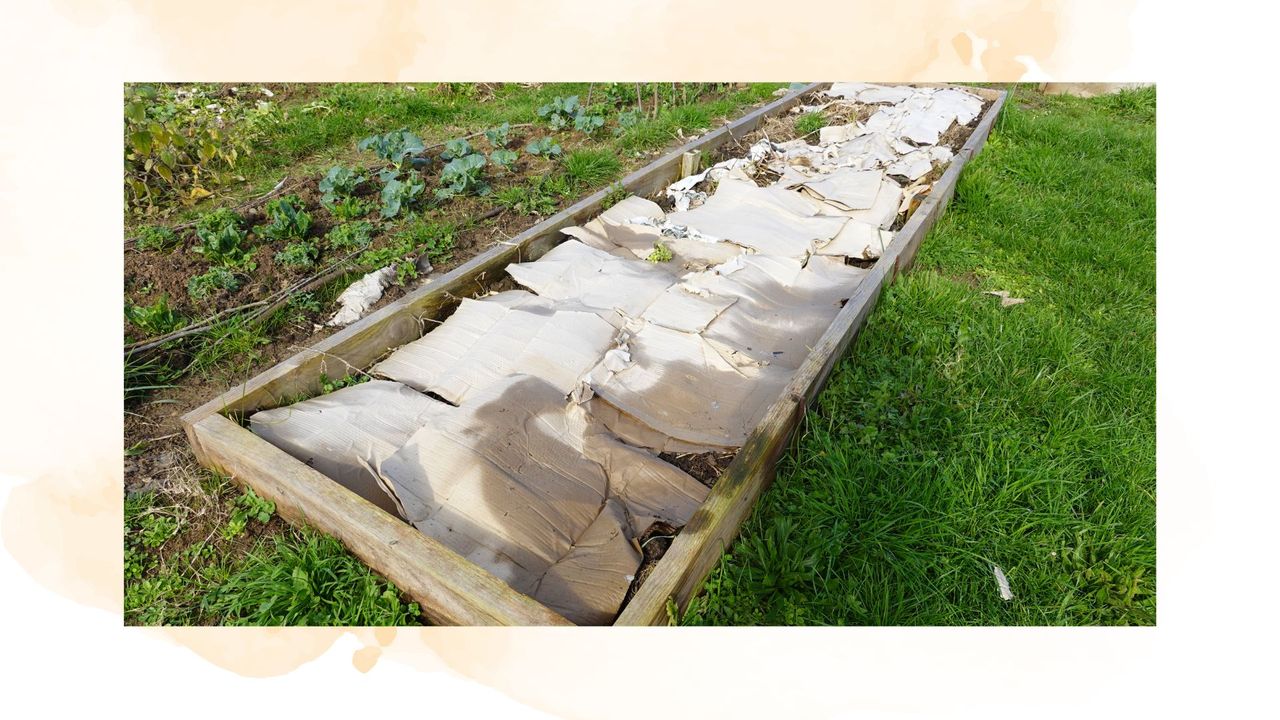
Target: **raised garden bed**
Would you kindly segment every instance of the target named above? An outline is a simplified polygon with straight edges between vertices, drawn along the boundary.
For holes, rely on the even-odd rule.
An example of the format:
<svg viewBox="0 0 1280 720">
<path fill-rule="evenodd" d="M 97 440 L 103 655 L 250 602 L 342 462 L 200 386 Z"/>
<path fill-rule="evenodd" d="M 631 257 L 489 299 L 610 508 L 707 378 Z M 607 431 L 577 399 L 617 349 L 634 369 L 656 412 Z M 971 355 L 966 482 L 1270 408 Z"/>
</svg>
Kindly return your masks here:
<svg viewBox="0 0 1280 720">
<path fill-rule="evenodd" d="M 586 221 L 600 212 L 609 191 L 599 191 L 523 233 L 505 245 L 486 251 L 441 277 L 183 416 L 183 424 L 198 460 L 273 500 L 286 520 L 308 524 L 339 538 L 356 554 L 420 602 L 427 619 L 440 624 L 569 624 L 565 619 L 427 536 L 245 429 L 239 422 L 251 412 L 283 405 L 318 392 L 322 375 L 337 377 L 365 369 L 397 347 L 421 337 L 429 323 L 447 316 L 462 299 L 502 285 L 507 264 L 533 260 L 566 239 L 560 230 Z M 683 608 L 733 537 L 773 475 L 774 464 L 841 353 L 853 339 L 885 286 L 910 265 L 921 239 L 946 207 L 965 162 L 981 148 L 1005 98 L 1001 91 L 969 89 L 988 101 L 965 142 L 856 289 L 710 491 L 708 498 L 658 560 L 614 624 L 661 624 L 667 621 L 669 601 Z M 767 120 L 786 112 L 826 84 L 813 84 L 691 142 L 623 179 L 623 187 L 631 194 L 649 197 L 680 177 L 689 152 L 709 157 L 728 142 L 739 146 Z"/>
</svg>

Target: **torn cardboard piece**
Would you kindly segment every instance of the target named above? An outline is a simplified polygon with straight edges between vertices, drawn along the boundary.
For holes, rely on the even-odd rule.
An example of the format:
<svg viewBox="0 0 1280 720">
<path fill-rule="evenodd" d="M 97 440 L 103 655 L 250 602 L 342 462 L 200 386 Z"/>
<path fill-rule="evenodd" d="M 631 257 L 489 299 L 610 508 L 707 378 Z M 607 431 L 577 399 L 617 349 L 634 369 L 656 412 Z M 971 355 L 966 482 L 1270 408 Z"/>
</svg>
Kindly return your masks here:
<svg viewBox="0 0 1280 720">
<path fill-rule="evenodd" d="M 667 218 L 669 222 L 684 225 L 763 254 L 802 259 L 808 255 L 814 243 L 828 240 L 836 235 L 844 222 L 838 218 L 821 216 L 796 193 L 777 187 L 759 187 L 750 182 L 727 178 L 717 185 L 716 193 L 700 207 L 683 213 L 672 213 Z"/>
<path fill-rule="evenodd" d="M 637 317 L 675 281 L 675 277 L 659 264 L 619 257 L 575 240 L 568 240 L 555 247 L 536 261 L 509 265 L 506 270 L 517 282 L 541 296 L 554 300 L 575 300 L 588 307 L 615 311 L 629 317 Z"/>
</svg>

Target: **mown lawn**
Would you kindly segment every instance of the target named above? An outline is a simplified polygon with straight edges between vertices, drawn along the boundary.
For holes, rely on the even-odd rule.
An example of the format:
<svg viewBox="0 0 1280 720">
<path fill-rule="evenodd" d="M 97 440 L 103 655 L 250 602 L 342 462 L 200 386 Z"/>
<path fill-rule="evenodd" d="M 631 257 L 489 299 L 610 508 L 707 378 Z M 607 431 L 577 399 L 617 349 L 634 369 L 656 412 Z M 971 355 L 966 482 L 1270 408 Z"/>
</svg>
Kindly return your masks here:
<svg viewBox="0 0 1280 720">
<path fill-rule="evenodd" d="M 682 621 L 691 624 L 1069 625 L 1155 623 L 1155 281 L 1155 90 L 1094 99 L 1048 98 L 1019 90 L 981 154 L 964 170 L 953 205 L 923 244 L 915 269 L 889 289 L 808 416 L 777 479 Z M 1002 601 L 991 566 L 1006 573 L 1014 598 Z M 985 292 L 999 289 L 1027 302 L 1007 307 Z"/>
</svg>

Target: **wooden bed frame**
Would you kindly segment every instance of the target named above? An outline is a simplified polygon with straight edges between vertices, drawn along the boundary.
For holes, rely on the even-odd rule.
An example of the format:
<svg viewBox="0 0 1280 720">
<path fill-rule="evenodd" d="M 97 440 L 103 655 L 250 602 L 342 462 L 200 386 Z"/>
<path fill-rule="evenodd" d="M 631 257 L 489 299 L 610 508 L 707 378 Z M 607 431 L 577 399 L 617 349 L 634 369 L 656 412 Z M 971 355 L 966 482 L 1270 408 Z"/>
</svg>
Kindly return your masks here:
<svg viewBox="0 0 1280 720">
<path fill-rule="evenodd" d="M 364 370 L 394 348 L 422 337 L 427 322 L 451 311 L 460 302 L 504 278 L 507 264 L 534 260 L 565 239 L 560 230 L 589 221 L 601 211 L 607 188 L 583 199 L 517 236 L 512 242 L 492 247 L 464 264 L 184 415 L 182 424 L 198 461 L 273 501 L 286 521 L 308 525 L 338 538 L 355 554 L 417 601 L 430 623 L 458 625 L 571 625 L 569 621 L 356 494 L 250 432 L 232 419 L 318 393 L 321 375 L 344 376 L 353 369 Z M 616 621 L 617 625 L 667 624 L 669 599 L 682 611 L 730 543 L 774 474 L 775 464 L 809 405 L 823 387 L 832 367 L 857 334 L 884 287 L 910 266 L 920 243 L 952 197 L 962 167 L 982 147 L 1005 100 L 1006 92 L 979 88 L 965 88 L 991 102 L 961 150 L 852 295 L 708 495 Z M 784 112 L 829 83 L 813 83 L 694 140 L 624 178 L 622 184 L 630 194 L 649 196 L 684 175 L 687 153 L 708 153 L 755 130 L 765 118 Z"/>
</svg>

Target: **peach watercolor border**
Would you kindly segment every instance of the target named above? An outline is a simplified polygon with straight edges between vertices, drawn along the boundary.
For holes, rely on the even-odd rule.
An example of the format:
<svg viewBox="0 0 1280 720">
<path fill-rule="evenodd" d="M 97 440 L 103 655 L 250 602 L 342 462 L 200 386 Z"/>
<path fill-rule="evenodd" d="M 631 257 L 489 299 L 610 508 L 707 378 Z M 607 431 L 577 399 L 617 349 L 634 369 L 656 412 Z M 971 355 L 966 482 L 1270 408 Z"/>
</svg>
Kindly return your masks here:
<svg viewBox="0 0 1280 720">
<path fill-rule="evenodd" d="M 57 332 L 43 316 L 21 314 L 6 335 L 38 338 L 50 353 L 41 374 L 78 380 L 74 383 L 15 383 L 8 389 L 13 407 L 41 407 L 57 411 L 2 419 L 6 449 L 2 466 L 12 485 L 2 515 L 3 545 L 36 583 L 87 606 L 121 612 L 119 343 L 121 262 L 115 240 L 121 220 L 118 191 L 119 86 L 126 79 L 216 80 L 233 78 L 327 81 L 638 79 L 709 80 L 731 77 L 772 80 L 865 78 L 904 81 L 998 81 L 1094 78 L 1111 80 L 1129 62 L 1131 1 L 1080 5 L 1050 0 L 975 3 L 944 0 L 910 2 L 808 2 L 802 15 L 784 19 L 777 4 L 742 0 L 736 3 L 596 2 L 349 3 L 320 14 L 310 3 L 111 1 L 64 0 L 11 8 L 7 34 L 24 67 L 45 67 L 54 77 L 23 75 L 10 66 L 11 96 L 25 98 L 24 112 L 3 119 L 0 218 L 8 229 L 0 246 L 0 276 L 18 298 L 29 291 L 74 332 Z M 567 692 L 555 679 L 604 664 L 662 665 L 664 675 L 692 674 L 704 687 L 728 680 L 742 659 L 770 649 L 789 657 L 798 636 L 847 672 L 868 663 L 867 650 L 896 644 L 895 635 L 882 629 L 858 635 L 858 646 L 828 647 L 831 636 L 809 631 L 758 630 L 713 634 L 655 635 L 662 630 L 579 630 L 551 635 L 545 630 L 269 629 L 229 632 L 177 628 L 141 630 L 182 644 L 220 668 L 248 676 L 279 676 L 321 656 L 347 633 L 360 640 L 350 664 L 366 674 L 385 656 L 423 670 L 449 670 L 490 685 L 529 706 L 565 717 L 589 717 L 612 702 L 613 716 L 639 716 L 643 708 L 616 705 L 617 683 L 595 683 L 586 691 Z M 32 189 L 57 186 L 61 172 L 42 160 L 25 138 L 50 134 L 80 138 L 84 187 L 76 217 L 63 214 L 56 198 Z M 694 683 L 660 683 L 694 711 L 727 708 L 722 695 L 713 706 L 699 702 Z M 830 679 L 806 665 L 777 678 L 800 689 Z M 671 656 L 671 644 L 687 641 L 724 661 L 714 667 L 705 657 Z M 44 293 L 46 278 L 26 272 L 29 268 L 58 266 L 58 285 L 77 292 Z M 840 696 L 810 694 L 814 715 L 841 708 Z M 801 708 L 756 697 L 742 712 Z M 30 369 L 11 356 L 3 358 L 7 377 L 31 377 Z M 502 38 L 501 52 L 473 50 L 485 38 Z M 49 243 L 49 218 L 55 218 L 62 244 Z M 967 640 L 942 633 L 956 652 Z M 453 31 L 475 27 L 482 39 Z"/>
</svg>

